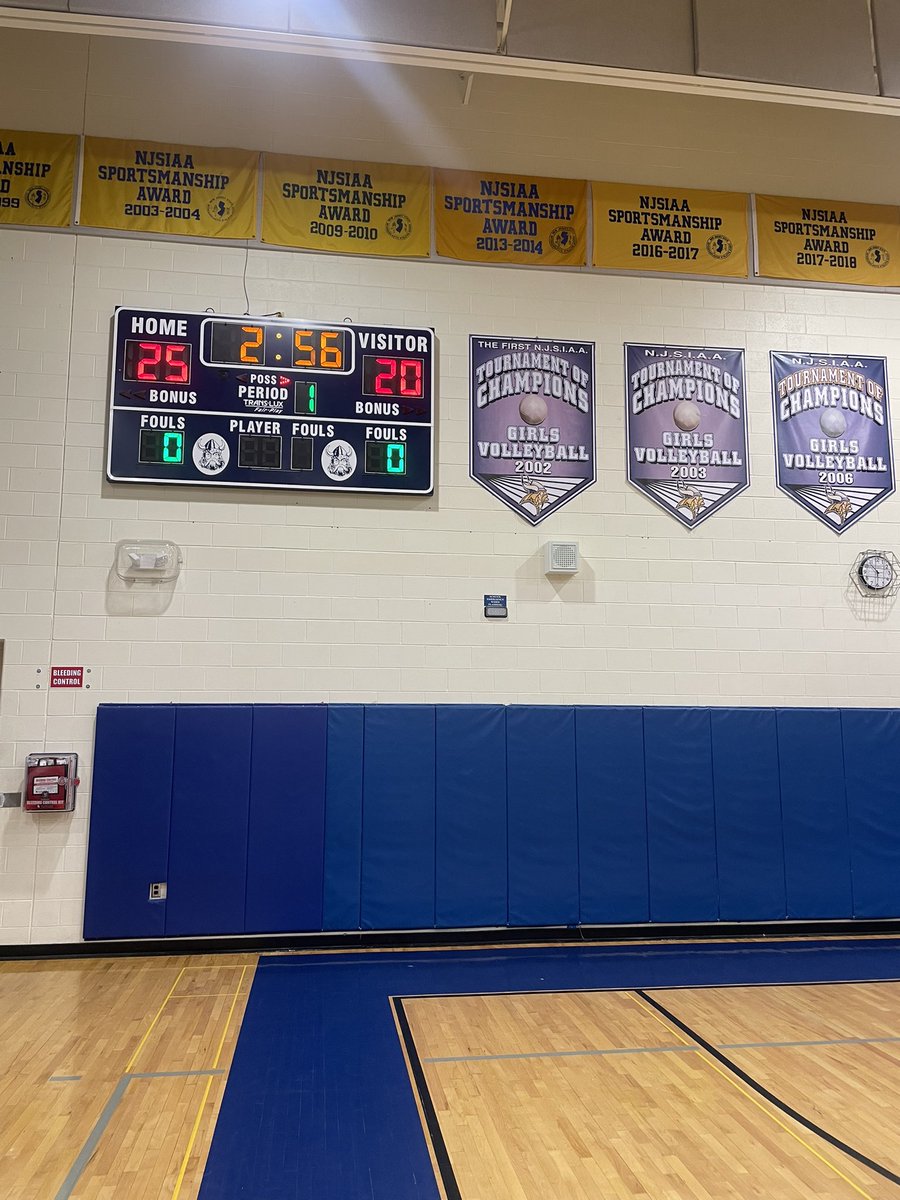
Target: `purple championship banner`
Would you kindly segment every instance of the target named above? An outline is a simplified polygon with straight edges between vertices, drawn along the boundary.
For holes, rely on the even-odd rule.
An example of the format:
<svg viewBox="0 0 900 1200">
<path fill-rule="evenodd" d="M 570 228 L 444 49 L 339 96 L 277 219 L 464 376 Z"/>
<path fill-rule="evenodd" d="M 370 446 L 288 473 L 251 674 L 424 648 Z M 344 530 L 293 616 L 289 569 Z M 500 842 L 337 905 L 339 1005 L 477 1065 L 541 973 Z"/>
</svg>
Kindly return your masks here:
<svg viewBox="0 0 900 1200">
<path fill-rule="evenodd" d="M 515 339 L 471 335 L 470 340 L 471 427 L 470 476 L 534 526 L 595 482 L 594 343 L 524 338 Z"/>
<path fill-rule="evenodd" d="M 696 527 L 749 486 L 743 349 L 625 344 L 625 362 L 627 409 L 627 474 L 630 483 L 688 528 Z"/>
<path fill-rule="evenodd" d="M 839 535 L 895 491 L 885 358 L 771 352 L 777 487 Z"/>
</svg>

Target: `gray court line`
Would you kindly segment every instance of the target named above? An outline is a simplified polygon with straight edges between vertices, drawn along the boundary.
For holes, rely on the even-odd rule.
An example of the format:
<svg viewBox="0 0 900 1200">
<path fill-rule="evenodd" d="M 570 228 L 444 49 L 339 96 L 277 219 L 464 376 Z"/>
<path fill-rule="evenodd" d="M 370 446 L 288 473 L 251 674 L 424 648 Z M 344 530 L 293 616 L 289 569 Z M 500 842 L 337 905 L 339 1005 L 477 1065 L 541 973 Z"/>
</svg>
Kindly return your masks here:
<svg viewBox="0 0 900 1200">
<path fill-rule="evenodd" d="M 119 1080 L 67 1175 L 56 1194 L 55 1200 L 69 1200 L 112 1117 L 120 1103 L 128 1085 L 134 1079 L 141 1079 L 167 1077 L 202 1076 L 221 1075 L 226 1073 L 222 1070 L 183 1070 L 185 1071 L 132 1073 L 123 1075 Z"/>
<path fill-rule="evenodd" d="M 49 1082 L 65 1082 L 80 1081 L 82 1077 L 81 1075 L 60 1075 L 56 1076 L 50 1076 L 48 1079 Z"/>
<path fill-rule="evenodd" d="M 69 1200 L 86 1165 L 96 1149 L 101 1137 L 120 1102 L 130 1079 L 124 1075 L 118 1082 L 87 1139 L 57 1193 L 55 1200 Z"/>
<path fill-rule="evenodd" d="M 591 1056 L 596 1057 L 614 1055 L 652 1053 L 695 1052 L 700 1047 L 692 1046 L 656 1046 L 643 1047 L 594 1049 L 560 1052 L 533 1052 L 422 1058 L 425 1063 L 444 1063 L 578 1057 Z M 900 1037 L 876 1037 L 797 1041 L 720 1044 L 717 1049 L 783 1048 L 823 1046 L 900 1043 Z"/>
<path fill-rule="evenodd" d="M 857 1038 L 826 1039 L 820 1040 L 722 1044 L 717 1047 L 720 1049 L 769 1048 L 784 1048 L 814 1046 L 858 1045 L 895 1043 L 900 1042 L 900 1037 L 891 1036 L 887 1037 Z"/>
<path fill-rule="evenodd" d="M 556 1052 L 533 1052 L 424 1058 L 420 1061 L 427 1063 L 448 1063 L 461 1062 L 581 1057 L 674 1052 L 679 1053 L 696 1052 L 699 1047 L 677 1045 L 669 1046 L 594 1049 Z"/>
</svg>

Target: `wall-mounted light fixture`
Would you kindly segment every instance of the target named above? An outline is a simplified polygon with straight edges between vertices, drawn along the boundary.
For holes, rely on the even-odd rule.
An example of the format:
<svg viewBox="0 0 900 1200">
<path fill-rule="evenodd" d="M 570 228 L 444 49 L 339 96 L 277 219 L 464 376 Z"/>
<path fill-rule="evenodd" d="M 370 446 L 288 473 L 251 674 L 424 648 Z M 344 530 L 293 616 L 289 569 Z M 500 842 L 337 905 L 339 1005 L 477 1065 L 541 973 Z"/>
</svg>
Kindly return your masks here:
<svg viewBox="0 0 900 1200">
<path fill-rule="evenodd" d="M 177 578 L 180 572 L 182 557 L 180 548 L 174 542 L 163 540 L 125 540 L 116 543 L 115 570 L 119 578 L 127 582 L 158 583 L 171 581 Z"/>
</svg>

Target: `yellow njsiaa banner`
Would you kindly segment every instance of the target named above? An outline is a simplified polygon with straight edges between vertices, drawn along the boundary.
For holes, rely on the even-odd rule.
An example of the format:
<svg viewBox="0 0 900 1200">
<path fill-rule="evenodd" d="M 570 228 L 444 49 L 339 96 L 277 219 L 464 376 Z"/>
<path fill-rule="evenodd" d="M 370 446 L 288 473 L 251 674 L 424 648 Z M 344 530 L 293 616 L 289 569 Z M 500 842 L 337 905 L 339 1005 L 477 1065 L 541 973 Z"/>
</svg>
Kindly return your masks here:
<svg viewBox="0 0 900 1200">
<path fill-rule="evenodd" d="M 185 236 L 240 239 L 255 237 L 258 152 L 230 149 L 191 147 L 88 137 L 85 141 L 80 216 L 80 225 Z"/>
<path fill-rule="evenodd" d="M 592 186 L 593 208 L 593 266 L 607 268 L 746 278 L 748 271 L 748 198 L 746 194 L 640 185 L 593 182 Z"/>
<path fill-rule="evenodd" d="M 586 182 L 564 179 L 502 175 L 439 169 L 434 174 L 435 186 L 434 196 L 436 251 L 441 256 L 474 262 L 567 266 L 584 266 L 586 261 L 587 187 Z"/>
<path fill-rule="evenodd" d="M 266 154 L 264 162 L 262 241 L 273 244 L 334 252 L 407 257 L 427 257 L 430 251 L 430 168 Z"/>
<path fill-rule="evenodd" d="M 67 226 L 71 223 L 73 190 L 78 140 L 77 136 L 5 130 L 0 130 L 0 223 L 36 226 Z"/>
<path fill-rule="evenodd" d="M 755 199 L 758 275 L 776 278 L 885 287 L 900 285 L 900 208 L 851 202 L 757 195 Z"/>
</svg>

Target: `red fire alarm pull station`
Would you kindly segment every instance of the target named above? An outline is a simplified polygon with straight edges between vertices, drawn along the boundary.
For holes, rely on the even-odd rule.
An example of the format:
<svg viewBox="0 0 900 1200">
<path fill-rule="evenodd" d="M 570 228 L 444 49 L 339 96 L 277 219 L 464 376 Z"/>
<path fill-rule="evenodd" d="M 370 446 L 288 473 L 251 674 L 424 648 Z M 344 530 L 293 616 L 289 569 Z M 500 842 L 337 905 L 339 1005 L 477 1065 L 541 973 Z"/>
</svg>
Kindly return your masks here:
<svg viewBox="0 0 900 1200">
<path fill-rule="evenodd" d="M 43 753 L 29 754 L 26 758 L 26 777 L 23 795 L 23 810 L 32 812 L 55 811 L 69 812 L 74 810 L 76 790 L 80 781 L 77 777 L 78 756 L 74 753 Z"/>
</svg>

